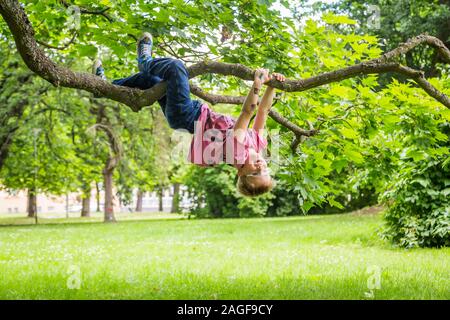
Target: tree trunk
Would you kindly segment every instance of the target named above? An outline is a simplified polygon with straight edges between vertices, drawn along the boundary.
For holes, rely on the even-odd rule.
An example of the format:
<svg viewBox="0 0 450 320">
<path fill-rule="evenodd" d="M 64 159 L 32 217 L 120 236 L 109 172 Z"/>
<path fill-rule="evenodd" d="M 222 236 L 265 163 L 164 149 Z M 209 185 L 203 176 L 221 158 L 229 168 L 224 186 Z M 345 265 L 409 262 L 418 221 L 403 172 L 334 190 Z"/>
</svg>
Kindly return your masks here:
<svg viewBox="0 0 450 320">
<path fill-rule="evenodd" d="M 101 212 L 100 203 L 100 191 L 99 184 L 100 183 L 96 182 L 96 199 L 97 207 L 96 212 Z"/>
<path fill-rule="evenodd" d="M 10 146 L 11 146 L 13 137 L 15 133 L 15 132 L 18 128 L 18 126 L 11 128 L 7 134 L 0 136 L 0 169 L 1 169 L 8 155 Z M 5 121 L 1 121 L 1 126 L 3 126 Z"/>
<path fill-rule="evenodd" d="M 173 186 L 173 195 L 172 202 L 171 213 L 177 213 L 179 212 L 180 194 L 180 184 L 178 183 L 174 183 Z"/>
<path fill-rule="evenodd" d="M 104 183 L 105 198 L 104 201 L 104 222 L 115 222 L 113 202 L 113 170 L 110 170 L 106 169 L 103 171 Z"/>
<path fill-rule="evenodd" d="M 91 195 L 91 191 L 89 188 L 89 191 L 83 192 L 82 199 L 82 204 L 81 217 L 90 217 L 90 207 Z"/>
<path fill-rule="evenodd" d="M 32 189 L 28 189 L 28 196 L 27 209 L 28 217 L 30 217 L 31 218 L 36 216 L 37 210 L 37 199 L 35 190 Z"/>
<path fill-rule="evenodd" d="M 144 192 L 139 189 L 137 193 L 137 198 L 136 207 L 135 211 L 138 212 L 142 212 L 143 208 L 143 200 Z"/>
<path fill-rule="evenodd" d="M 162 212 L 163 212 L 163 188 L 159 188 L 158 190 L 159 206 L 159 211 Z"/>
</svg>

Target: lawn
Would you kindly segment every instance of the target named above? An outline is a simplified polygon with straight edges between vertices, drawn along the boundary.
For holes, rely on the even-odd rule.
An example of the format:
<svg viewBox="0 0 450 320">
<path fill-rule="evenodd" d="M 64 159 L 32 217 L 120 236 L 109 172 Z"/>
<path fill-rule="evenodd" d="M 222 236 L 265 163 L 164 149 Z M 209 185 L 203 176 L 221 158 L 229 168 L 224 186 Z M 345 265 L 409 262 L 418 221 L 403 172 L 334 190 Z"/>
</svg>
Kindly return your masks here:
<svg viewBox="0 0 450 320">
<path fill-rule="evenodd" d="M 83 219 L 44 219 L 42 225 L 0 225 L 0 299 L 450 299 L 450 248 L 405 250 L 392 247 L 377 236 L 377 231 L 382 223 L 381 215 L 349 213 L 344 215 L 306 216 L 287 218 L 210 220 L 188 220 L 171 216 L 127 215 L 117 224 L 98 223 L 99 218 Z M 33 221 L 25 218 L 0 218 L 0 224 L 21 224 Z M 367 285 L 379 283 L 371 291 Z"/>
</svg>

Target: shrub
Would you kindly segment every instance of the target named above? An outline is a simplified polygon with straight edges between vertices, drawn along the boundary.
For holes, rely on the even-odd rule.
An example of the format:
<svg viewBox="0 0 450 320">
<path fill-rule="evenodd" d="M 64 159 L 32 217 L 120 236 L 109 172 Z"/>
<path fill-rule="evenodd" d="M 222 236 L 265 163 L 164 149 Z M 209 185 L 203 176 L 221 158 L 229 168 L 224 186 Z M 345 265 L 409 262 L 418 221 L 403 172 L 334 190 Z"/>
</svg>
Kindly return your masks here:
<svg viewBox="0 0 450 320">
<path fill-rule="evenodd" d="M 273 195 L 270 193 L 254 198 L 245 197 L 237 193 L 236 184 L 236 170 L 228 165 L 221 165 L 212 167 L 202 167 L 192 166 L 186 176 L 185 181 L 192 202 L 191 207 L 187 208 L 189 214 L 198 217 L 228 218 L 239 217 L 258 217 L 265 216 Z"/>
<path fill-rule="evenodd" d="M 389 191 L 385 193 L 383 198 L 388 205 L 388 209 L 385 215 L 386 225 L 383 236 L 391 240 L 396 244 L 403 247 L 441 247 L 450 245 L 450 167 L 443 156 L 442 159 L 423 161 L 416 163 L 411 163 L 409 167 L 402 169 Z"/>
</svg>

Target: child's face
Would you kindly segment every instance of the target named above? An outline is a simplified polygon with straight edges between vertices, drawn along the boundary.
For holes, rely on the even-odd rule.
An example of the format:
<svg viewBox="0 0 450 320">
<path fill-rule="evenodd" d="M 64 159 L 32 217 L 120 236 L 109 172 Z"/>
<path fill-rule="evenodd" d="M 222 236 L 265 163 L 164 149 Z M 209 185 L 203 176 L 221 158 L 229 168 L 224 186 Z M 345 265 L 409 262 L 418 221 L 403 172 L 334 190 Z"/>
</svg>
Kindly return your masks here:
<svg viewBox="0 0 450 320">
<path fill-rule="evenodd" d="M 257 153 L 253 155 L 251 154 L 247 161 L 242 167 L 239 171 L 240 175 L 244 176 L 269 176 L 269 174 L 266 160 L 259 154 L 257 154 Z"/>
<path fill-rule="evenodd" d="M 258 154 L 254 157 L 250 157 L 247 161 L 242 167 L 238 168 L 238 176 L 245 177 L 246 185 L 250 187 L 250 189 L 262 189 L 270 190 L 272 186 L 272 177 L 271 179 L 269 168 L 267 167 L 267 163 L 263 157 Z"/>
</svg>

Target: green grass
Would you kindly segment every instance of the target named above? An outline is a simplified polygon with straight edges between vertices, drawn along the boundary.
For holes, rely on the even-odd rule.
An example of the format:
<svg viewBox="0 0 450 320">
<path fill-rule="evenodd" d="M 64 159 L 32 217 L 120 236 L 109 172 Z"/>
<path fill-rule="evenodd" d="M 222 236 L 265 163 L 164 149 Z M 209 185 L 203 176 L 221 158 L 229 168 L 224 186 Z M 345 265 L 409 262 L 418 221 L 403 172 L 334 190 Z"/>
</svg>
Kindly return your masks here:
<svg viewBox="0 0 450 320">
<path fill-rule="evenodd" d="M 68 224 L 64 219 L 52 220 L 55 224 L 0 226 L 0 299 L 372 299 L 450 299 L 450 248 L 405 250 L 392 247 L 378 238 L 376 232 L 382 222 L 380 215 L 346 215 L 312 216 L 288 218 L 209 220 L 164 219 L 168 215 L 158 215 L 155 220 L 148 215 L 140 215 L 141 221 L 130 220 L 132 215 L 124 216 L 125 220 L 115 224 L 107 224 L 91 222 L 99 217 L 82 220 L 72 219 Z M 373 291 L 373 297 L 366 296 L 368 279 L 372 276 L 367 269 L 375 265 L 381 272 L 381 288 Z M 76 275 L 78 269 L 81 275 L 80 289 L 69 289 L 67 285 Z M 0 223 L 13 224 L 15 218 L 8 218 Z"/>
<path fill-rule="evenodd" d="M 38 224 L 50 224 L 73 223 L 82 223 L 103 222 L 104 218 L 103 213 L 99 212 L 91 213 L 90 217 L 86 217 L 80 218 L 80 213 L 70 213 L 68 219 L 65 213 L 39 213 L 38 218 Z M 144 220 L 151 219 L 179 219 L 183 217 L 182 215 L 165 213 L 116 213 L 115 216 L 118 221 Z M 23 214 L 12 214 L 0 213 L 0 226 L 21 225 L 35 225 L 35 218 L 29 218 Z"/>
</svg>

